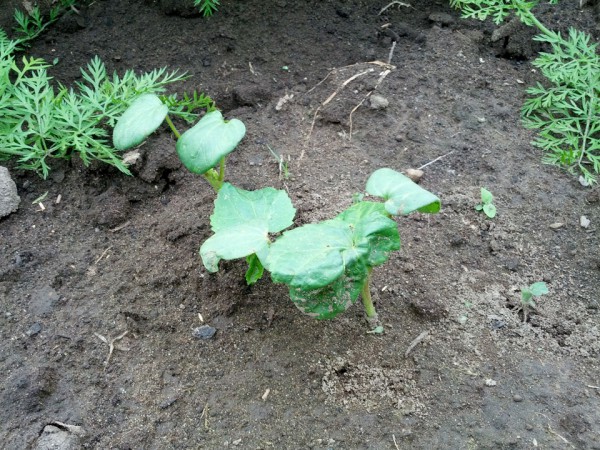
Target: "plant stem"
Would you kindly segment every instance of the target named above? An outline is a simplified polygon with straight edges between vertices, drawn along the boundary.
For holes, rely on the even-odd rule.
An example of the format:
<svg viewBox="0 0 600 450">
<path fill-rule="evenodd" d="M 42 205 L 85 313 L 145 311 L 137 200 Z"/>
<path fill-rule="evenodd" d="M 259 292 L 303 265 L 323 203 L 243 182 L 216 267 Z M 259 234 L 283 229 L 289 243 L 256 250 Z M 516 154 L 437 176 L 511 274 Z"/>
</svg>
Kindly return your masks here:
<svg viewBox="0 0 600 450">
<path fill-rule="evenodd" d="M 370 282 L 371 278 L 372 268 L 369 268 L 367 278 L 365 283 L 361 292 L 362 301 L 364 306 L 367 317 L 367 319 L 377 319 L 377 313 L 372 301 L 370 290 Z"/>
<path fill-rule="evenodd" d="M 219 171 L 219 175 L 218 179 L 221 183 L 224 181 L 225 173 L 225 157 L 222 157 L 220 163 Z"/>
<path fill-rule="evenodd" d="M 210 170 L 203 174 L 202 175 L 208 182 L 214 190 L 216 192 L 218 192 L 222 186 L 223 182 L 223 181 L 219 179 L 219 175 L 214 169 L 210 169 Z"/>
<path fill-rule="evenodd" d="M 178 139 L 182 136 L 181 135 L 176 128 L 173 123 L 169 116 L 167 115 L 165 118 L 166 121 L 169 126 L 173 132 L 176 138 Z"/>
</svg>

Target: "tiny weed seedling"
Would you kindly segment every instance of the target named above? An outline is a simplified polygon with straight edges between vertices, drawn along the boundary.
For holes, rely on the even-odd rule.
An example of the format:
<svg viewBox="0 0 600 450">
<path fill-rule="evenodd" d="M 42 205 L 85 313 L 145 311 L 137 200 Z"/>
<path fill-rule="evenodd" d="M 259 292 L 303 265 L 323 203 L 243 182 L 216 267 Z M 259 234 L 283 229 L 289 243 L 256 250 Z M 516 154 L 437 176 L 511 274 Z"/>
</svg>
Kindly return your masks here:
<svg viewBox="0 0 600 450">
<path fill-rule="evenodd" d="M 521 111 L 522 120 L 525 127 L 539 130 L 539 134 L 532 143 L 545 151 L 543 162 L 565 167 L 570 171 L 579 170 L 588 184 L 595 183 L 600 169 L 600 56 L 591 36 L 583 32 L 571 28 L 566 37 L 549 29 L 540 22 L 533 13 L 533 9 L 539 4 L 541 0 L 450 0 L 451 5 L 460 9 L 464 17 L 484 20 L 490 17 L 498 25 L 513 14 L 523 23 L 528 26 L 534 26 L 541 32 L 534 39 L 550 46 L 551 51 L 542 53 L 531 63 L 539 69 L 547 80 L 545 84 L 540 83 L 527 89 L 529 97 L 525 102 Z M 558 1 L 550 0 L 550 4 Z"/>
<path fill-rule="evenodd" d="M 493 219 L 496 215 L 496 208 L 493 202 L 493 196 L 491 192 L 486 189 L 482 187 L 481 190 L 481 203 L 475 206 L 476 211 L 483 211 L 489 219 Z"/>
<path fill-rule="evenodd" d="M 267 144 L 266 146 L 271 154 L 274 158 L 278 165 L 279 173 L 279 179 L 285 180 L 289 179 L 290 175 L 288 164 L 283 155 L 281 155 L 274 150 Z"/>
<path fill-rule="evenodd" d="M 396 222 L 390 217 L 417 211 L 434 214 L 440 210 L 440 201 L 436 196 L 420 187 L 403 175 L 391 169 L 384 168 L 376 171 L 370 176 L 366 188 L 368 194 L 385 199 L 385 203 L 359 200 L 332 219 L 306 225 L 286 231 L 276 239 L 272 236 L 292 226 L 295 211 L 286 191 L 267 188 L 256 191 L 246 191 L 225 183 L 217 196 L 211 222 L 214 235 L 202 244 L 200 251 L 203 263 L 209 272 L 217 272 L 220 259 L 246 258 L 249 265 L 245 278 L 249 284 L 258 281 L 266 268 L 274 282 L 287 284 L 292 302 L 303 312 L 317 319 L 332 319 L 353 304 L 361 296 L 368 320 L 374 333 L 382 333 L 370 292 L 370 282 L 373 269 L 387 261 L 390 253 L 400 249 L 400 240 Z"/>
<path fill-rule="evenodd" d="M 521 289 L 521 298 L 520 305 L 516 309 L 516 311 L 523 311 L 523 321 L 527 322 L 528 310 L 530 308 L 536 309 L 536 304 L 533 298 L 539 297 L 548 293 L 549 292 L 546 283 L 542 282 L 535 282 L 528 287 Z"/>
<path fill-rule="evenodd" d="M 113 144 L 119 150 L 125 150 L 140 144 L 166 120 L 177 140 L 176 149 L 179 157 L 186 168 L 194 173 L 201 174 L 217 192 L 222 188 L 225 176 L 225 164 L 227 155 L 234 150 L 245 134 L 245 125 L 239 119 L 224 120 L 222 114 L 211 105 L 208 112 L 191 128 L 182 134 L 177 129 L 168 115 L 169 107 L 157 96 L 153 94 L 144 94 L 137 98 L 123 114 L 118 121 L 113 131 Z M 218 163 L 219 169 L 214 169 Z"/>
</svg>

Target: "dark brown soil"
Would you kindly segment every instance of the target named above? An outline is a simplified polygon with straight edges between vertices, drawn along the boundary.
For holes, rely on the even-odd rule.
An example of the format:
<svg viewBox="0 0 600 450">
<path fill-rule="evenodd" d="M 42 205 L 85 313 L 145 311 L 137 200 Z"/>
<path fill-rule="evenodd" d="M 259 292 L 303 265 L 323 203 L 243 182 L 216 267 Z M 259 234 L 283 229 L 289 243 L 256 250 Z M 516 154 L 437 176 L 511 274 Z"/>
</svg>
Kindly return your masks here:
<svg viewBox="0 0 600 450">
<path fill-rule="evenodd" d="M 359 304 L 334 321 L 320 322 L 302 315 L 288 299 L 286 289 L 265 279 L 250 288 L 244 284 L 244 264 L 226 261 L 216 276 L 204 271 L 196 249 L 210 234 L 209 220 L 214 196 L 207 182 L 182 168 L 174 155 L 174 142 L 165 127 L 142 146 L 143 160 L 130 178 L 111 168 L 73 162 L 55 164 L 48 181 L 9 166 L 22 200 L 19 211 L 0 221 L 0 406 L 0 440 L 3 448 L 201 449 L 600 449 L 600 192 L 580 185 L 575 176 L 541 162 L 541 151 L 531 146 L 532 133 L 521 128 L 519 117 L 525 87 L 539 80 L 529 61 L 536 50 L 526 29 L 492 45 L 493 24 L 461 20 L 445 1 L 419 1 L 378 13 L 385 3 L 354 1 L 225 0 L 217 15 L 206 20 L 165 0 L 152 2 L 99 0 L 56 23 L 32 48 L 30 54 L 59 62 L 51 74 L 68 85 L 95 54 L 113 70 L 149 70 L 166 65 L 189 72 L 191 79 L 170 89 L 181 92 L 198 89 L 212 96 L 226 115 L 244 120 L 248 133 L 229 161 L 228 180 L 248 190 L 269 186 L 287 189 L 298 211 L 297 224 L 329 218 L 347 206 L 373 170 L 383 166 L 401 170 L 426 165 L 422 185 L 442 198 L 443 212 L 433 216 L 414 215 L 397 220 L 404 247 L 373 275 L 378 311 L 385 325 L 385 335 L 369 335 Z M 543 21 L 556 30 L 573 25 L 599 37 L 597 6 L 567 0 L 541 11 Z M 551 289 L 525 323 L 513 307 L 519 302 L 520 289 L 542 279 Z M 499 215 L 492 221 L 474 210 L 482 186 L 493 192 Z M 349 114 L 373 89 L 390 103 L 382 110 L 370 99 L 352 114 L 352 132 Z M 282 178 L 268 145 L 289 161 L 289 178 Z M 195 339 L 192 331 L 204 323 L 218 329 L 210 340 Z M 391 72 L 379 83 L 384 67 L 368 62 L 387 60 L 396 35 Z M 53 434 L 69 441 L 51 448 L 46 425 L 58 422 Z M 425 331 L 429 334 L 405 357 L 411 342 Z M 44 211 L 31 202 L 47 191 Z M 0 24 L 10 27 L 10 9 L 5 9 Z M 318 107 L 339 88 L 338 95 L 315 115 Z M 581 215 L 592 221 L 588 229 L 580 226 Z M 284 96 L 294 96 L 278 110 L 276 106 Z M 109 362 L 109 343 L 116 339 Z"/>
</svg>

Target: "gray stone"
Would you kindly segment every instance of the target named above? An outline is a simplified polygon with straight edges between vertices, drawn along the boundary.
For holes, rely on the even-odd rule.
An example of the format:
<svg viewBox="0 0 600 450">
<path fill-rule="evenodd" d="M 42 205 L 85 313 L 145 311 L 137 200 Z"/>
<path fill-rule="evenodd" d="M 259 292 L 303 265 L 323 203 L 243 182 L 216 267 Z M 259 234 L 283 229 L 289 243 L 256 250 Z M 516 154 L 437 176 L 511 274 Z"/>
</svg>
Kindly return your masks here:
<svg viewBox="0 0 600 450">
<path fill-rule="evenodd" d="M 7 216 L 17 210 L 20 202 L 20 198 L 17 192 L 17 188 L 8 171 L 5 167 L 0 166 L 0 218 Z"/>
<path fill-rule="evenodd" d="M 380 95 L 375 94 L 370 96 L 370 108 L 376 110 L 381 110 L 387 108 L 389 104 L 389 101 L 384 97 Z"/>
<path fill-rule="evenodd" d="M 26 332 L 26 335 L 30 337 L 32 337 L 38 334 L 42 331 L 42 326 L 39 322 L 35 322 Z"/>
<path fill-rule="evenodd" d="M 216 332 L 215 328 L 208 325 L 202 325 L 202 326 L 195 328 L 192 333 L 193 337 L 204 340 L 210 339 L 214 336 Z"/>
<path fill-rule="evenodd" d="M 85 433 L 81 427 L 64 424 L 57 422 L 56 423 L 47 425 L 38 439 L 34 450 L 76 450 L 82 448 L 81 437 L 85 436 Z"/>
</svg>

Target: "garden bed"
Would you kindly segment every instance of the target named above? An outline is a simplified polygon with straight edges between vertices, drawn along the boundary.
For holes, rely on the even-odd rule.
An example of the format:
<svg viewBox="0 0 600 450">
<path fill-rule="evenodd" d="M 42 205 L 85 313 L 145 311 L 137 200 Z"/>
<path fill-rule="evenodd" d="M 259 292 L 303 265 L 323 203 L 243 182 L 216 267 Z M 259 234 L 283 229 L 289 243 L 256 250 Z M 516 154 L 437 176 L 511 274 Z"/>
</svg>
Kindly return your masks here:
<svg viewBox="0 0 600 450">
<path fill-rule="evenodd" d="M 70 85 L 95 54 L 112 70 L 149 70 L 167 65 L 188 72 L 191 78 L 169 89 L 182 93 L 197 89 L 211 96 L 226 116 L 243 120 L 248 132 L 228 163 L 228 180 L 248 190 L 271 186 L 286 190 L 297 208 L 296 225 L 330 218 L 349 206 L 375 168 L 424 169 L 421 185 L 442 199 L 442 211 L 436 215 L 413 215 L 397 219 L 403 248 L 373 275 L 373 290 L 385 334 L 370 335 L 359 304 L 332 321 L 317 321 L 301 314 L 289 300 L 286 288 L 263 279 L 249 288 L 245 283 L 243 262 L 222 262 L 219 274 L 208 274 L 200 260 L 197 249 L 209 236 L 214 194 L 206 181 L 182 168 L 166 126 L 145 143 L 130 177 L 107 165 L 84 166 L 80 161 L 54 162 L 48 180 L 7 164 L 22 200 L 18 211 L 0 221 L 0 362 L 4 370 L 0 388 L 0 440 L 6 448 L 48 448 L 50 423 L 56 436 L 70 440 L 60 448 L 134 449 L 233 448 L 255 449 L 536 448 L 600 448 L 600 190 L 582 186 L 575 175 L 541 163 L 542 151 L 529 144 L 535 134 L 521 127 L 519 115 L 526 87 L 540 80 L 529 61 L 538 49 L 525 29 L 495 45 L 489 42 L 493 24 L 464 20 L 443 1 L 424 1 L 392 7 L 378 15 L 385 3 L 350 1 L 226 1 L 212 18 L 202 18 L 176 2 L 100 1 L 60 19 L 27 52 L 57 63 L 50 71 L 57 81 Z M 553 30 L 576 26 L 598 38 L 598 7 L 568 0 L 542 9 L 542 17 Z M 550 289 L 526 319 L 517 310 L 521 289 L 544 280 Z M 475 210 L 483 186 L 493 193 L 498 212 L 494 220 Z M 193 331 L 206 323 L 217 330 L 211 339 L 197 339 Z M 283 157 L 288 172 L 283 171 L 268 147 Z M 11 13 L 5 10 L 0 25 L 11 27 Z M 382 78 L 383 65 L 391 55 L 391 72 Z M 47 191 L 43 206 L 33 202 Z M 374 95 L 351 112 L 375 88 Z"/>
</svg>

